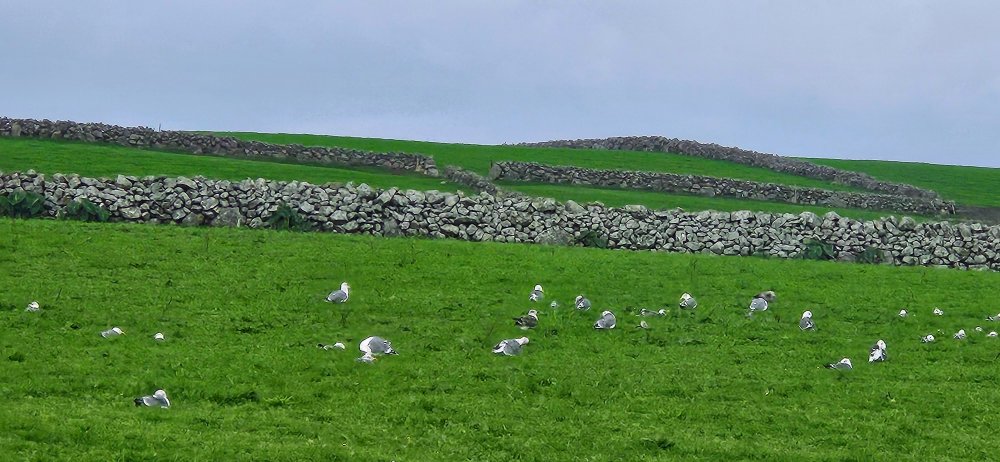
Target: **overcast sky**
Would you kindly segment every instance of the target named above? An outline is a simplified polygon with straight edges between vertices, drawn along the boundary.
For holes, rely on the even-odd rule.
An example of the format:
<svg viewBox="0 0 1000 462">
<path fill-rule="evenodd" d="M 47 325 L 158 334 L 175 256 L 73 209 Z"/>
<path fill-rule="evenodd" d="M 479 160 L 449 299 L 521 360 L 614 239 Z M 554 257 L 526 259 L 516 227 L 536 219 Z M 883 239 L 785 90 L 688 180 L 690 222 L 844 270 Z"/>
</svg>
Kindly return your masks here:
<svg viewBox="0 0 1000 462">
<path fill-rule="evenodd" d="M 883 159 L 1000 167 L 1000 1 L 662 1 L 340 1 L 0 1 L 0 115 L 99 122 L 181 129 L 312 133 L 489 144 L 631 135 L 661 135 L 795 156 Z"/>
</svg>

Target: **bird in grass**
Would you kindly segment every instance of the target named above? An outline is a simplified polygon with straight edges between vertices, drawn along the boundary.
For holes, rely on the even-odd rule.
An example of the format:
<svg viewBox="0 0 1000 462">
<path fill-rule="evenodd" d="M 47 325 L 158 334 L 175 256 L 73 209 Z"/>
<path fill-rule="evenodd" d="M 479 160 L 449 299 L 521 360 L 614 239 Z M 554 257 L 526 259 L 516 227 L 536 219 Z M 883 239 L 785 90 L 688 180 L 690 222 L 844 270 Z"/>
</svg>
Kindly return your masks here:
<svg viewBox="0 0 1000 462">
<path fill-rule="evenodd" d="M 515 323 L 520 329 L 525 330 L 531 329 L 537 326 L 538 322 L 538 315 L 537 310 L 532 309 L 528 311 L 526 315 L 514 318 Z"/>
<path fill-rule="evenodd" d="M 586 298 L 582 295 L 578 295 L 575 300 L 575 308 L 579 310 L 585 311 L 591 309 L 591 304 L 590 300 Z"/>
<path fill-rule="evenodd" d="M 644 308 L 640 309 L 639 316 L 647 317 L 654 316 L 665 316 L 667 311 L 665 309 L 661 309 L 657 311 L 649 310 Z"/>
<path fill-rule="evenodd" d="M 976 326 L 974 330 L 977 332 L 983 332 L 984 329 L 980 326 Z"/>
<path fill-rule="evenodd" d="M 533 290 L 529 296 L 529 301 L 535 302 L 540 301 L 544 298 L 544 290 L 540 284 L 539 285 L 535 285 Z"/>
<path fill-rule="evenodd" d="M 604 311 L 599 319 L 594 323 L 594 328 L 599 330 L 606 329 L 611 329 L 615 328 L 616 324 L 616 318 L 614 314 L 610 311 Z"/>
<path fill-rule="evenodd" d="M 688 293 L 684 293 L 680 298 L 679 307 L 682 309 L 693 309 L 697 307 L 698 303 L 696 299 Z"/>
<path fill-rule="evenodd" d="M 986 319 L 990 321 L 1000 321 L 1000 313 L 996 314 L 998 315 L 992 316 L 988 316 Z"/>
<path fill-rule="evenodd" d="M 770 302 L 771 302 L 776 298 L 776 294 L 772 291 L 767 291 L 756 294 L 752 299 L 749 308 L 748 316 L 752 316 L 754 312 L 766 311 Z"/>
<path fill-rule="evenodd" d="M 356 359 L 357 362 L 360 362 L 370 364 L 374 363 L 377 359 L 375 355 L 374 354 L 369 352 L 365 352 L 362 356 Z"/>
<path fill-rule="evenodd" d="M 899 317 L 904 318 L 908 316 L 908 313 L 906 309 L 901 309 L 898 314 Z"/>
<path fill-rule="evenodd" d="M 347 282 L 343 282 L 340 287 L 340 289 L 332 292 L 326 297 L 325 301 L 332 303 L 345 303 L 349 298 L 349 292 L 350 286 Z"/>
<path fill-rule="evenodd" d="M 359 345 L 359 350 L 365 353 L 369 353 L 375 355 L 387 354 L 390 355 L 396 355 L 397 353 L 393 348 L 388 340 L 377 336 L 372 336 L 363 340 Z"/>
<path fill-rule="evenodd" d="M 648 323 L 644 320 L 641 320 L 637 328 L 644 329 L 648 329 L 649 327 Z"/>
<path fill-rule="evenodd" d="M 816 326 L 812 318 L 812 312 L 807 310 L 802 315 L 800 319 L 799 326 L 801 330 L 814 330 Z"/>
<path fill-rule="evenodd" d="M 25 310 L 27 312 L 36 312 L 40 311 L 40 306 L 38 302 L 36 301 L 32 301 L 32 302 L 28 304 Z"/>
<path fill-rule="evenodd" d="M 551 308 L 555 309 L 559 307 L 559 303 L 557 301 L 553 300 L 550 304 L 550 308 Z"/>
<path fill-rule="evenodd" d="M 331 345 L 332 344 L 326 344 L 320 343 L 316 346 L 321 349 L 326 350 L 337 349 L 344 350 L 346 349 L 346 345 L 340 342 L 335 343 Z"/>
<path fill-rule="evenodd" d="M 830 369 L 845 370 L 852 370 L 853 368 L 852 364 L 850 359 L 846 357 L 835 363 L 826 364 L 825 367 Z"/>
<path fill-rule="evenodd" d="M 158 332 L 154 334 L 153 339 L 156 341 L 164 341 L 165 339 L 164 334 L 160 332 Z"/>
<path fill-rule="evenodd" d="M 525 337 L 514 339 L 509 339 L 503 340 L 493 347 L 492 352 L 499 355 L 512 356 L 520 354 L 522 350 L 523 345 L 529 343 L 529 339 Z"/>
<path fill-rule="evenodd" d="M 880 339 L 870 348 L 869 363 L 876 362 L 881 362 L 887 360 L 887 347 L 884 341 Z"/>
<path fill-rule="evenodd" d="M 931 343 L 935 341 L 935 339 L 934 335 L 930 334 L 927 335 L 921 338 L 921 342 L 924 343 Z"/>
<path fill-rule="evenodd" d="M 953 338 L 956 339 L 961 340 L 966 338 L 966 333 L 964 329 L 961 329 L 953 335 Z"/>
<path fill-rule="evenodd" d="M 115 337 L 120 335 L 124 335 L 126 333 L 118 327 L 114 327 L 112 328 L 101 332 L 101 336 L 105 338 Z"/>
<path fill-rule="evenodd" d="M 155 391 L 153 395 L 149 396 L 144 396 L 134 399 L 134 403 L 136 407 L 143 407 L 141 406 L 151 407 L 170 408 L 170 402 L 164 390 L 160 389 Z"/>
<path fill-rule="evenodd" d="M 942 316 L 944 313 L 942 310 L 936 307 L 935 307 L 933 311 L 933 314 L 938 316 Z"/>
<path fill-rule="evenodd" d="M 998 337 L 998 332 L 996 331 L 992 331 L 987 334 L 987 337 Z"/>
</svg>

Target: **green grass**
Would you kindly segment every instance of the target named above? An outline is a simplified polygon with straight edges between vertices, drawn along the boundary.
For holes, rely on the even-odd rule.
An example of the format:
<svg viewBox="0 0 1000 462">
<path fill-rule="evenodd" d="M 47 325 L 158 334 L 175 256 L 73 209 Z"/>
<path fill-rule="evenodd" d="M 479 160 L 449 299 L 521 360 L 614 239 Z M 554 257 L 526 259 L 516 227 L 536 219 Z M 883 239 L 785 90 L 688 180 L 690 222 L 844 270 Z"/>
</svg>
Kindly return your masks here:
<svg viewBox="0 0 1000 462">
<path fill-rule="evenodd" d="M 997 309 L 981 302 L 1000 282 L 999 273 L 573 248 L 264 231 L 1 219 L 0 224 L 0 452 L 6 460 L 587 460 L 986 460 L 993 457 L 1000 375 L 996 366 L 997 341 L 971 330 Z M 494 357 L 488 349 L 500 339 L 521 336 L 510 319 L 531 307 L 526 296 L 536 282 L 544 285 L 548 298 L 522 357 Z M 698 311 L 648 319 L 651 330 L 637 331 L 633 308 L 672 306 L 684 290 L 700 298 Z M 356 363 L 358 340 L 373 333 L 390 338 L 400 354 L 369 365 Z M 744 314 L 749 294 L 772 288 L 780 295 L 769 311 L 749 320 Z M 131 399 L 164 387 L 174 403 L 170 410 L 133 408 Z M 333 307 L 320 300 L 344 279 L 355 289 L 347 305 Z M 864 362 L 868 347 L 881 337 L 888 342 L 890 361 L 875 366 Z M 566 304 L 581 292 L 595 303 L 591 312 L 547 308 L 551 298 Z M 619 313 L 619 329 L 598 333 L 590 327 L 603 308 Z M 847 355 L 857 368 L 845 374 L 819 366 Z M 798 315 L 812 309 L 819 331 L 799 332 Z M 116 324 L 127 331 L 124 337 L 103 340 L 97 333 Z M 316 342 L 347 342 L 347 352 L 318 350 Z M 918 336 L 943 330 L 938 343 L 920 344 Z M 971 333 L 967 341 L 952 340 L 949 335 L 961 327 Z M 31 299 L 41 302 L 41 314 L 22 311 Z M 895 315 L 903 306 L 915 313 L 905 320 Z M 158 330 L 167 336 L 161 345 L 151 339 Z M 942 318 L 929 314 L 935 305 L 946 311 Z"/>
<path fill-rule="evenodd" d="M 161 152 L 109 145 L 45 140 L 0 138 L 0 171 L 21 171 L 32 169 L 42 173 L 73 173 L 96 177 L 113 177 L 119 174 L 138 176 L 154 175 L 177 176 L 191 176 L 200 175 L 219 179 L 240 180 L 248 178 L 262 178 L 286 181 L 296 180 L 319 184 L 350 181 L 386 188 L 395 186 L 406 189 L 428 190 L 433 189 L 455 191 L 459 186 L 438 179 L 417 175 L 398 174 L 372 168 L 338 168 L 332 167 Z"/>
<path fill-rule="evenodd" d="M 997 194 L 997 189 L 1000 185 L 1000 168 L 957 166 L 904 162 L 859 160 L 815 159 L 803 159 L 819 164 L 847 170 L 863 172 L 881 180 L 907 183 L 936 191 L 944 198 L 963 204 L 993 207 L 1000 207 L 1000 194 Z"/>
<path fill-rule="evenodd" d="M 434 157 L 438 165 L 456 165 L 486 175 L 493 161 L 521 161 L 555 165 L 567 165 L 599 169 L 619 169 L 664 172 L 734 178 L 772 183 L 840 190 L 857 190 L 847 186 L 776 172 L 768 169 L 746 166 L 734 163 L 674 154 L 630 151 L 598 150 L 458 144 L 315 135 L 250 133 L 246 132 L 224 132 L 217 134 L 252 140 L 256 140 L 280 144 L 295 144 L 322 146 L 334 146 L 380 152 L 401 152 L 420 153 Z"/>
<path fill-rule="evenodd" d="M 502 187 L 534 196 L 551 197 L 561 201 L 572 200 L 579 202 L 599 201 L 608 206 L 618 207 L 630 204 L 641 204 L 654 209 L 668 209 L 679 207 L 688 211 L 712 210 L 725 211 L 737 211 L 744 210 L 799 214 L 808 211 L 821 215 L 834 210 L 838 215 L 861 220 L 871 220 L 892 215 L 913 217 L 922 221 L 931 220 L 942 220 L 942 218 L 888 211 L 877 211 L 858 209 L 834 208 L 821 206 L 799 205 L 740 199 L 662 193 L 650 191 L 630 190 L 611 188 L 598 188 L 564 185 L 533 184 L 514 182 L 500 182 Z"/>
</svg>

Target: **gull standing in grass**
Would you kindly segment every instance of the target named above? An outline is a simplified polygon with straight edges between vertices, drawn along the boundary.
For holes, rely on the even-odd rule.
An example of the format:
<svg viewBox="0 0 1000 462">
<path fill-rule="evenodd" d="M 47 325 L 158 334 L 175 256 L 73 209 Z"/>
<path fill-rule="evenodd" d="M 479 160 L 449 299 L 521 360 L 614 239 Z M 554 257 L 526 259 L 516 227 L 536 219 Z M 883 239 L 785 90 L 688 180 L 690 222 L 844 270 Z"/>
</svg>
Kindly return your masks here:
<svg viewBox="0 0 1000 462">
<path fill-rule="evenodd" d="M 679 307 L 682 309 L 693 309 L 697 307 L 698 303 L 696 299 L 688 293 L 684 293 L 680 298 Z"/>
<path fill-rule="evenodd" d="M 836 363 L 831 363 L 824 366 L 827 368 L 841 370 L 852 370 L 853 368 L 852 364 L 850 359 L 845 357 Z"/>
<path fill-rule="evenodd" d="M 614 314 L 610 311 L 604 311 L 599 319 L 594 323 L 594 328 L 599 330 L 604 329 L 611 329 L 615 328 L 616 324 L 616 318 Z"/>
<path fill-rule="evenodd" d="M 987 334 L 987 337 L 998 337 L 998 332 L 996 331 L 992 331 Z"/>
<path fill-rule="evenodd" d="M 988 316 L 986 319 L 990 321 L 1000 321 L 1000 313 L 996 314 L 998 315 L 992 316 Z"/>
<path fill-rule="evenodd" d="M 369 353 L 375 355 L 385 354 L 396 355 L 397 353 L 392 347 L 390 342 L 383 338 L 376 336 L 372 336 L 363 340 L 359 345 L 359 349 L 364 353 Z"/>
<path fill-rule="evenodd" d="M 933 314 L 938 316 L 942 316 L 944 312 L 940 309 L 936 307 L 935 307 L 933 311 Z"/>
<path fill-rule="evenodd" d="M 887 347 L 884 341 L 880 339 L 870 348 L 869 363 L 876 362 L 884 362 L 887 358 Z"/>
<path fill-rule="evenodd" d="M 532 309 L 528 311 L 526 315 L 514 318 L 515 324 L 517 326 L 523 330 L 531 329 L 537 326 L 538 322 L 538 315 L 537 310 Z"/>
<path fill-rule="evenodd" d="M 904 318 L 908 316 L 908 313 L 906 309 L 901 309 L 898 314 L 899 317 Z"/>
<path fill-rule="evenodd" d="M 544 297 L 544 290 L 540 284 L 539 285 L 535 285 L 533 291 L 530 293 L 529 298 L 530 301 L 535 302 L 542 300 Z"/>
<path fill-rule="evenodd" d="M 754 312 L 765 311 L 768 309 L 768 304 L 776 298 L 776 294 L 772 291 L 766 291 L 757 294 L 752 299 L 749 308 L 748 316 L 752 316 Z"/>
<path fill-rule="evenodd" d="M 164 334 L 160 332 L 158 332 L 154 334 L 153 339 L 156 341 L 164 341 L 165 339 Z"/>
<path fill-rule="evenodd" d="M 961 329 L 953 335 L 953 338 L 960 340 L 965 339 L 967 335 L 964 329 Z"/>
<path fill-rule="evenodd" d="M 927 335 L 921 338 L 921 342 L 924 343 L 930 343 L 935 341 L 935 339 L 934 335 L 930 334 Z"/>
<path fill-rule="evenodd" d="M 40 306 L 38 302 L 36 301 L 32 301 L 32 302 L 28 304 L 25 310 L 27 312 L 36 312 L 40 311 Z"/>
<path fill-rule="evenodd" d="M 575 308 L 579 310 L 585 311 L 591 309 L 591 304 L 590 300 L 586 298 L 582 295 L 578 295 L 575 300 Z"/>
<path fill-rule="evenodd" d="M 326 297 L 325 301 L 332 303 L 345 303 L 347 300 L 348 302 L 350 285 L 346 282 L 343 282 L 340 287 L 340 289 L 332 292 Z"/>
<path fill-rule="evenodd" d="M 493 347 L 492 352 L 499 355 L 512 356 L 520 354 L 522 350 L 523 345 L 529 343 L 529 339 L 525 337 L 514 339 L 507 339 L 503 340 Z"/>
<path fill-rule="evenodd" d="M 146 406 L 147 407 L 151 407 L 170 408 L 170 402 L 164 390 L 160 389 L 155 391 L 153 395 L 149 396 L 149 395 L 133 399 L 136 407 Z"/>
<path fill-rule="evenodd" d="M 124 335 L 126 333 L 118 327 L 114 327 L 112 328 L 101 332 L 101 336 L 105 338 L 115 337 L 120 335 Z"/>
<path fill-rule="evenodd" d="M 815 324 L 812 319 L 812 312 L 807 310 L 802 315 L 800 319 L 799 326 L 801 330 L 815 330 Z"/>
</svg>

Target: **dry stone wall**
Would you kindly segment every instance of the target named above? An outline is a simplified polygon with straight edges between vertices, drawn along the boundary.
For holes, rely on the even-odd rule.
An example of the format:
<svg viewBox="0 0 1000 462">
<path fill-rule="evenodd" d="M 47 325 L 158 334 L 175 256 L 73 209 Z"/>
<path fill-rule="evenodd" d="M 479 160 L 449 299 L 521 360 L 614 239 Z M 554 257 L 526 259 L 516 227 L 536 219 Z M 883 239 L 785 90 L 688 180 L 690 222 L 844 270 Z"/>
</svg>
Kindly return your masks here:
<svg viewBox="0 0 1000 462">
<path fill-rule="evenodd" d="M 870 248 L 884 251 L 888 262 L 897 265 L 937 265 L 946 267 L 1000 270 L 1000 227 L 979 224 L 917 223 L 910 218 L 857 221 L 830 213 L 820 216 L 807 212 L 798 215 L 744 212 L 714 212 L 652 211 L 642 206 L 609 207 L 518 196 L 467 195 L 438 192 L 372 188 L 366 185 L 314 185 L 306 183 L 257 180 L 231 181 L 200 178 L 135 177 L 121 176 L 109 180 L 57 174 L 50 177 L 30 172 L 0 173 L 0 195 L 24 189 L 44 195 L 46 215 L 55 216 L 69 202 L 82 197 L 107 208 L 115 221 L 261 227 L 283 202 L 297 210 L 315 229 L 330 232 L 418 236 L 483 241 L 571 244 L 589 236 L 598 236 L 609 248 L 732 255 L 766 255 L 792 258 L 803 252 L 809 240 L 816 239 L 833 244 L 838 259 L 848 260 Z"/>
<path fill-rule="evenodd" d="M 864 173 L 843 170 L 787 157 L 736 148 L 659 136 L 646 136 L 642 137 L 616 137 L 601 139 L 562 140 L 532 143 L 519 143 L 520 146 L 573 148 L 666 152 L 733 162 L 757 167 L 761 167 L 789 174 L 835 182 L 881 193 L 919 198 L 932 199 L 939 197 L 936 192 L 910 185 L 880 181 Z"/>
<path fill-rule="evenodd" d="M 591 169 L 568 166 L 555 166 L 523 162 L 499 162 L 493 164 L 490 174 L 492 180 L 518 181 L 611 187 L 715 196 L 812 205 L 894 211 L 926 215 L 955 214 L 954 202 L 881 194 L 847 192 L 790 186 L 724 178 L 654 172 Z"/>
<path fill-rule="evenodd" d="M 401 171 L 410 171 L 432 176 L 438 176 L 437 167 L 433 159 L 427 156 L 405 153 L 379 153 L 340 148 L 288 145 L 282 145 L 180 131 L 159 131 L 144 127 L 126 127 L 97 123 L 79 123 L 68 121 L 0 118 L 0 136 L 58 139 L 99 143 L 109 143 L 123 146 L 209 155 L 341 165 L 348 166 L 369 166 Z"/>
</svg>

